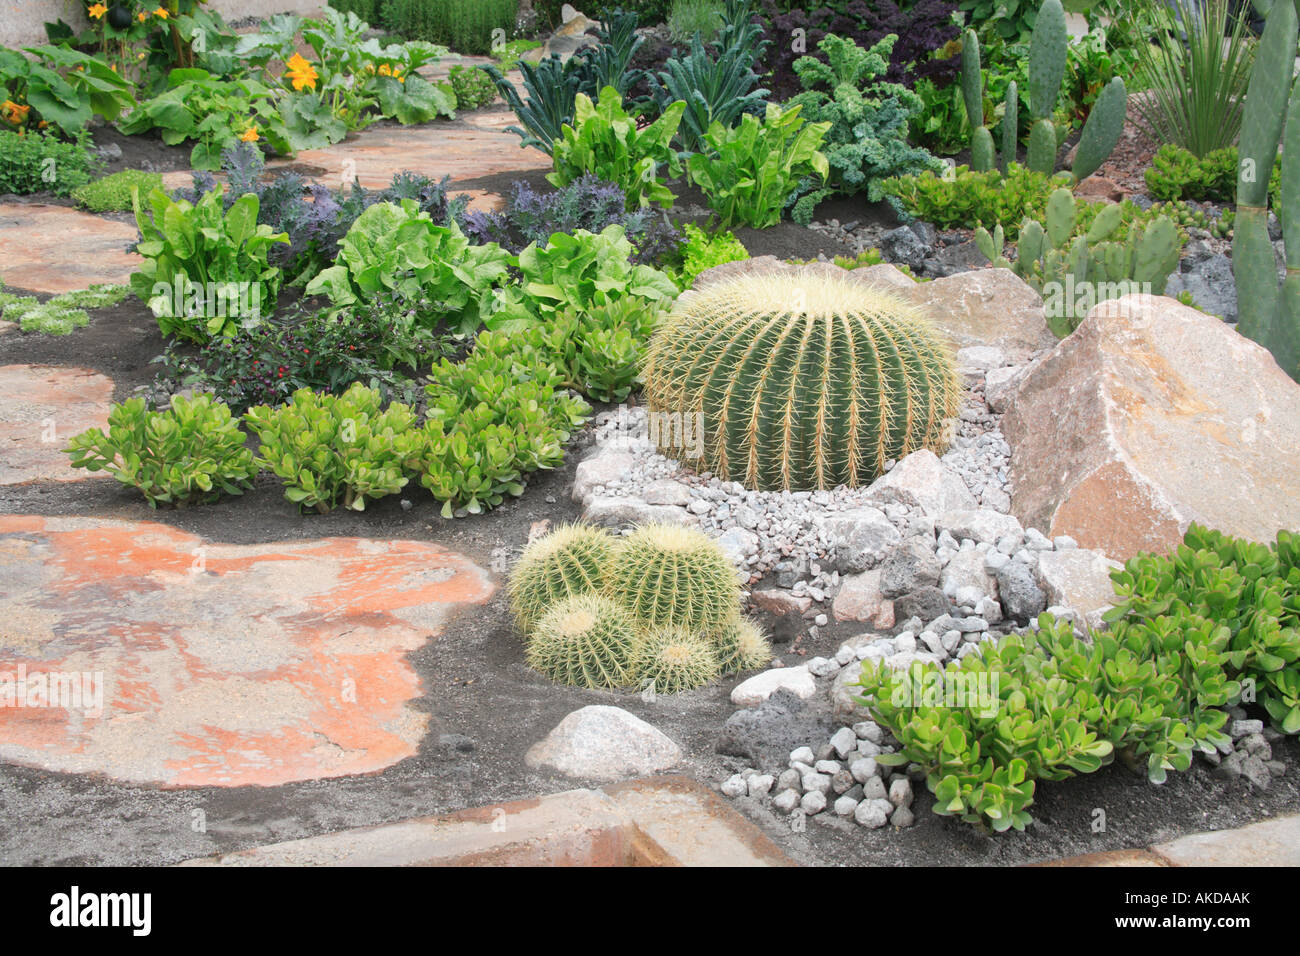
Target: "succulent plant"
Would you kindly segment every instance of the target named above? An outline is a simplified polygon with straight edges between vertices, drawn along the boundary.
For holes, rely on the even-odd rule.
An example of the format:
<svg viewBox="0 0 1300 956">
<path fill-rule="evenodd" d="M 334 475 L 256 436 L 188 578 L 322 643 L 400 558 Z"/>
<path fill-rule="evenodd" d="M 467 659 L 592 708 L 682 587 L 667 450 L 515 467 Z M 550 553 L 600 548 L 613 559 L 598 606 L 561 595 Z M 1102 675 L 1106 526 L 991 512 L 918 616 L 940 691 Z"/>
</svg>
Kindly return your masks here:
<svg viewBox="0 0 1300 956">
<path fill-rule="evenodd" d="M 682 627 L 653 628 L 638 640 L 634 649 L 632 663 L 636 679 L 642 688 L 653 688 L 655 693 L 675 693 L 704 685 L 720 676 L 722 668 L 717 649 L 709 640 L 698 633 Z"/>
<path fill-rule="evenodd" d="M 864 485 L 882 473 L 885 462 L 922 448 L 941 450 L 946 444 L 946 420 L 955 415 L 960 393 L 950 345 L 920 311 L 884 291 L 813 266 L 775 273 L 739 276 L 684 295 L 650 341 L 644 378 L 652 428 L 661 452 L 757 490 L 807 490 Z"/>
<path fill-rule="evenodd" d="M 511 607 L 521 631 L 527 634 L 548 608 L 565 598 L 599 592 L 603 589 L 617 546 L 616 540 L 603 529 L 583 524 L 566 524 L 528 544 L 512 572 L 508 586 Z"/>
<path fill-rule="evenodd" d="M 1268 8 L 1246 97 L 1240 140 L 1236 214 L 1233 243 L 1233 268 L 1237 289 L 1250 291 L 1240 297 L 1238 331 L 1270 350 L 1281 369 L 1300 382 L 1300 243 L 1296 237 L 1297 211 L 1300 207 L 1300 92 L 1293 88 L 1294 55 L 1300 30 L 1300 1 L 1276 0 Z M 1268 230 L 1270 175 L 1285 131 L 1286 142 L 1282 151 L 1280 202 L 1276 214 L 1284 225 L 1286 277 L 1279 284 L 1274 249 Z"/>
<path fill-rule="evenodd" d="M 639 528 L 626 538 L 608 577 L 605 594 L 622 604 L 649 627 L 686 627 L 703 632 L 719 626 L 738 611 L 738 589 L 735 568 L 716 542 L 698 530 L 673 525 L 651 524 Z"/>
<path fill-rule="evenodd" d="M 739 673 L 765 667 L 772 659 L 771 648 L 761 629 L 751 621 L 738 615 L 726 622 L 712 633 L 712 640 L 719 653 L 723 674 Z"/>
<path fill-rule="evenodd" d="M 594 594 L 582 594 L 561 600 L 538 618 L 526 647 L 526 661 L 529 667 L 557 682 L 592 689 L 607 689 L 629 685 L 635 677 L 630 663 L 637 636 L 635 620 L 624 607 L 609 598 Z"/>
<path fill-rule="evenodd" d="M 1054 173 L 1061 136 L 1052 119 L 1065 75 L 1069 41 L 1064 7 L 1060 0 L 1045 0 L 1038 12 L 1030 44 L 1029 77 L 1030 134 L 1026 162 L 1027 168 L 1050 176 Z M 1123 131 L 1127 106 L 1127 91 L 1122 78 L 1114 77 L 1097 98 L 1082 131 L 1072 172 L 1077 181 L 1092 175 L 1112 152 Z M 972 170 L 985 173 L 999 164 L 991 133 L 984 124 L 983 93 L 979 40 L 973 28 L 964 33 L 961 66 L 962 95 L 972 130 Z M 1019 88 L 1013 81 L 1007 90 L 1002 127 L 1002 171 L 1017 157 Z"/>
</svg>

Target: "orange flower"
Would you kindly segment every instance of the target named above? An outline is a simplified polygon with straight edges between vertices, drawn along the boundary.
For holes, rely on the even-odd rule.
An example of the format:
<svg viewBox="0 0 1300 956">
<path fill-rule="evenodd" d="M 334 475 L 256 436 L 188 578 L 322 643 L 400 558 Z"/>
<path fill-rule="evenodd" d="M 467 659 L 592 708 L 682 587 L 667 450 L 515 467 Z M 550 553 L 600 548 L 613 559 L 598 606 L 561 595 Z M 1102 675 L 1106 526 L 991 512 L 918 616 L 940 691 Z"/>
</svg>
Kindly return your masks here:
<svg viewBox="0 0 1300 956">
<path fill-rule="evenodd" d="M 137 20 L 142 23 L 146 21 L 147 17 L 147 13 L 141 11 L 137 16 Z"/>
<path fill-rule="evenodd" d="M 378 74 L 384 76 L 392 76 L 393 74 L 392 68 L 387 64 L 381 64 L 378 69 Z"/>
<path fill-rule="evenodd" d="M 87 12 L 90 17 L 94 19 L 101 19 L 106 13 L 108 8 L 102 3 L 96 3 L 88 8 Z"/>
<path fill-rule="evenodd" d="M 164 20 L 168 18 L 168 11 L 161 6 L 153 11 L 153 13 L 155 16 Z"/>
<path fill-rule="evenodd" d="M 310 63 L 299 54 L 295 53 L 288 62 L 284 77 L 291 80 L 294 91 L 300 91 L 305 88 L 315 90 L 318 75 Z"/>
<path fill-rule="evenodd" d="M 257 142 L 259 138 L 258 126 L 254 125 L 251 126 L 241 135 L 240 140 L 244 142 Z"/>
<path fill-rule="evenodd" d="M 15 103 L 9 100 L 5 100 L 2 106 L 0 104 L 0 113 L 6 121 L 16 126 L 22 125 L 26 120 L 30 110 L 30 106 Z"/>
</svg>

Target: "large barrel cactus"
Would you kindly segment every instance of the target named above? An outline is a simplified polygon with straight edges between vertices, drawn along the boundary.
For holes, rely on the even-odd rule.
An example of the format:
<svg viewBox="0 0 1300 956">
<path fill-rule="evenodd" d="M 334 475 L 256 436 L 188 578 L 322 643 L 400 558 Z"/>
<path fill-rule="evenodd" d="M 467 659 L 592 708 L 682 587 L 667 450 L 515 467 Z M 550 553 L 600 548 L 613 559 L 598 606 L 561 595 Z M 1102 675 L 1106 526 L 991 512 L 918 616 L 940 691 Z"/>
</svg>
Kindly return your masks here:
<svg viewBox="0 0 1300 956">
<path fill-rule="evenodd" d="M 949 344 L 918 310 L 886 292 L 813 266 L 770 274 L 737 276 L 685 294 L 650 342 L 644 376 L 653 436 L 664 454 L 757 490 L 815 490 L 867 484 L 883 472 L 885 463 L 922 448 L 943 449 L 948 420 L 957 412 L 960 389 Z"/>
</svg>

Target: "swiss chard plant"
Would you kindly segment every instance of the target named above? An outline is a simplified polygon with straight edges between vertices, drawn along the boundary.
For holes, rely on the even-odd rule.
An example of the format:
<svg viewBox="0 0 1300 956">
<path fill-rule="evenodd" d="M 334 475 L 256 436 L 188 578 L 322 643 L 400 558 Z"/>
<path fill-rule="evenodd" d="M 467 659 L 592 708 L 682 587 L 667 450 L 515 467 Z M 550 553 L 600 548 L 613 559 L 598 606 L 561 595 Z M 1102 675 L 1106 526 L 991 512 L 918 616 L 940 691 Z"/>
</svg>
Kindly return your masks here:
<svg viewBox="0 0 1300 956">
<path fill-rule="evenodd" d="M 288 242 L 287 236 L 259 223 L 257 195 L 245 193 L 223 212 L 223 187 L 217 186 L 194 203 L 169 198 L 162 190 L 154 190 L 148 197 L 149 214 L 142 207 L 138 192 L 133 197 L 135 220 L 143 238 L 135 248 L 144 261 L 130 279 L 132 291 L 151 308 L 163 334 L 201 343 L 215 336 L 231 336 L 242 323 L 273 312 L 280 288 L 281 270 L 267 262 L 271 244 Z"/>
<path fill-rule="evenodd" d="M 747 113 L 733 129 L 714 122 L 705 137 L 702 151 L 688 158 L 690 179 L 701 188 L 724 229 L 739 223 L 761 229 L 777 224 L 790 197 L 801 181 L 825 182 L 830 172 L 827 157 L 817 149 L 831 126 L 830 122 L 805 124 L 798 105 L 784 110 L 776 104 L 768 104 L 763 121 Z"/>
<path fill-rule="evenodd" d="M 601 90 L 596 104 L 584 92 L 576 95 L 573 122 L 562 127 L 560 139 L 554 143 L 552 152 L 554 171 L 546 177 L 556 187 L 566 186 L 587 173 L 623 188 L 629 210 L 655 203 L 670 208 L 675 196 L 660 176 L 661 169 L 674 176 L 681 171 L 678 155 L 671 145 L 686 105 L 680 102 L 672 104 L 651 125 L 639 130 L 635 118 L 624 111 L 621 97 L 616 89 L 607 86 Z"/>
<path fill-rule="evenodd" d="M 67 450 L 74 468 L 108 472 L 119 482 L 140 491 L 152 507 L 165 504 L 177 507 L 216 500 L 223 493 L 237 495 L 250 486 L 258 470 L 252 454 L 245 446 L 246 437 L 227 407 L 204 394 L 191 399 L 176 395 L 166 411 L 148 411 L 143 398 L 135 397 L 110 409 L 107 433 L 94 427 L 73 437 Z"/>
</svg>

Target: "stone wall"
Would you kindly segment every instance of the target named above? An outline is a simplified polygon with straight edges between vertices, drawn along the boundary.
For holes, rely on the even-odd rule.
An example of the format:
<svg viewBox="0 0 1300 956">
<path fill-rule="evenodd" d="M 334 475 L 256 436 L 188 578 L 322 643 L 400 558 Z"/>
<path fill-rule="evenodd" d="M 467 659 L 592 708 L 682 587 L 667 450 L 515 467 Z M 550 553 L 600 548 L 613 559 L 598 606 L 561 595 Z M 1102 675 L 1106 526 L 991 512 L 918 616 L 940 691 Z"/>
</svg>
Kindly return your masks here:
<svg viewBox="0 0 1300 956">
<path fill-rule="evenodd" d="M 7 47 L 19 47 L 46 42 L 44 24 L 61 18 L 79 31 L 89 25 L 84 13 L 86 6 L 81 0 L 0 0 L 0 45 Z M 310 0 L 210 0 L 208 7 L 218 12 L 229 21 L 241 20 L 247 17 L 264 17 L 283 12 L 314 13 L 322 7 L 323 3 Z"/>
</svg>

